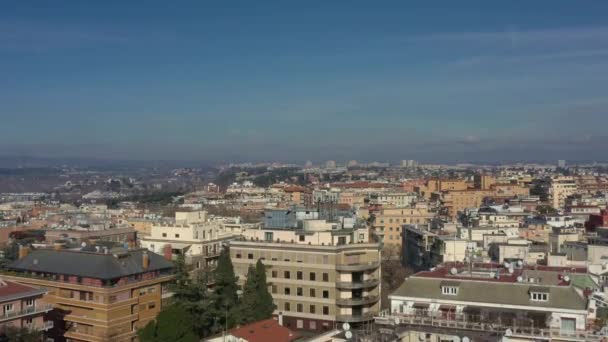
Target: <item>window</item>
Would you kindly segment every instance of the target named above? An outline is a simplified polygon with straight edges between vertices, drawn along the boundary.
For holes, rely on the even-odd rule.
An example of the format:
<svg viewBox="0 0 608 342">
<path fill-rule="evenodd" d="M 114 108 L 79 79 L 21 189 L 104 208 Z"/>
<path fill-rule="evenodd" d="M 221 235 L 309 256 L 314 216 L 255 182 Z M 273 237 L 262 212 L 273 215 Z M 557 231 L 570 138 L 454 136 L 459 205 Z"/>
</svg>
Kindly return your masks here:
<svg viewBox="0 0 608 342">
<path fill-rule="evenodd" d="M 548 299 L 548 293 L 536 292 L 531 292 L 530 296 L 532 301 L 547 301 Z"/>
<path fill-rule="evenodd" d="M 300 242 L 304 242 L 305 240 L 305 235 L 299 235 L 299 240 Z"/>
<path fill-rule="evenodd" d="M 302 280 L 303 278 L 303 272 L 299 271 L 298 270 L 296 276 L 297 280 Z"/>
<path fill-rule="evenodd" d="M 162 233 L 162 237 L 167 237 L 167 233 Z"/>
<path fill-rule="evenodd" d="M 316 273 L 314 272 L 310 272 L 309 276 L 309 280 L 312 281 L 316 281 Z"/>
<path fill-rule="evenodd" d="M 155 302 L 152 302 L 148 303 L 148 309 L 154 309 L 155 307 Z"/>
<path fill-rule="evenodd" d="M 288 302 L 287 301 L 284 305 L 284 310 L 286 311 L 290 311 L 290 303 Z"/>
<path fill-rule="evenodd" d="M 240 252 L 237 252 L 236 255 L 237 260 L 238 259 L 242 258 L 242 256 Z"/>
<path fill-rule="evenodd" d="M 328 282 L 329 280 L 329 274 L 327 273 L 323 273 L 323 280 L 324 282 Z"/>
<path fill-rule="evenodd" d="M 33 321 L 33 319 L 31 318 L 27 318 L 29 319 L 25 319 L 25 324 L 28 325 L 32 325 Z"/>
<path fill-rule="evenodd" d="M 323 306 L 323 315 L 329 315 L 329 307 L 327 306 Z"/>
<path fill-rule="evenodd" d="M 304 327 L 304 325 L 303 320 L 297 320 L 296 324 L 298 329 L 303 329 Z"/>
<path fill-rule="evenodd" d="M 329 291 L 327 290 L 323 290 L 323 298 L 329 298 Z"/>
<path fill-rule="evenodd" d="M 271 290 L 272 288 L 272 293 L 275 294 L 277 293 L 277 287 L 276 285 L 272 285 Z"/>
<path fill-rule="evenodd" d="M 253 253 L 248 253 L 248 259 L 253 259 Z"/>
<path fill-rule="evenodd" d="M 12 312 L 14 308 L 14 305 L 12 304 L 5 304 L 4 307 L 4 312 Z"/>
<path fill-rule="evenodd" d="M 309 296 L 312 297 L 316 297 L 316 290 L 313 288 L 312 287 L 309 291 Z"/>
<path fill-rule="evenodd" d="M 156 288 L 154 287 L 150 287 L 150 289 L 149 287 L 147 291 L 149 295 L 150 294 L 151 294 L 156 292 Z"/>
<path fill-rule="evenodd" d="M 309 325 L 310 330 L 316 330 L 317 326 L 316 325 L 316 321 L 311 321 L 310 320 Z"/>
<path fill-rule="evenodd" d="M 25 301 L 25 305 L 28 307 L 33 307 L 35 303 L 35 300 L 33 299 L 28 299 Z"/>
<path fill-rule="evenodd" d="M 284 278 L 286 279 L 290 279 L 290 272 L 288 271 L 284 271 Z"/>
<path fill-rule="evenodd" d="M 309 311 L 311 314 L 315 314 L 315 309 L 316 311 L 315 305 L 310 305 L 309 310 Z"/>
<path fill-rule="evenodd" d="M 179 238 L 180 236 L 180 234 L 175 234 L 175 238 Z"/>
<path fill-rule="evenodd" d="M 271 271 L 271 277 L 273 278 L 277 278 L 278 276 L 278 275 L 276 270 L 272 270 L 274 271 Z"/>
<path fill-rule="evenodd" d="M 297 296 L 303 296 L 303 289 L 300 287 L 298 287 L 296 293 Z"/>
<path fill-rule="evenodd" d="M 297 312 L 301 312 L 299 313 L 303 312 L 303 304 L 299 303 L 297 305 Z"/>
<path fill-rule="evenodd" d="M 273 232 L 265 232 L 265 241 L 269 242 L 273 241 Z"/>
<path fill-rule="evenodd" d="M 458 287 L 452 286 L 442 286 L 442 294 L 445 295 L 457 295 L 458 291 Z"/>
<path fill-rule="evenodd" d="M 290 295 L 290 288 L 288 287 L 287 286 L 284 290 L 284 294 L 286 295 Z"/>
</svg>

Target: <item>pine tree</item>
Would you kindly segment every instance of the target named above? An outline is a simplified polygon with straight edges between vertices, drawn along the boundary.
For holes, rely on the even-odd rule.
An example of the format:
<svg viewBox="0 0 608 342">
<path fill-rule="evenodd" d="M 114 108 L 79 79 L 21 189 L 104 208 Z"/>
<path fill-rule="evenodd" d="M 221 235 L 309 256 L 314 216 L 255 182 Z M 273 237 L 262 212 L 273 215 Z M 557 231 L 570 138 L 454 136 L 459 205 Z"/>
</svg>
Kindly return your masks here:
<svg viewBox="0 0 608 342">
<path fill-rule="evenodd" d="M 240 306 L 239 315 L 238 319 L 241 324 L 244 324 L 257 321 L 258 313 L 258 306 L 259 302 L 258 297 L 258 275 L 255 268 L 251 264 L 248 269 L 247 279 L 244 285 L 242 298 L 241 299 Z"/>
<path fill-rule="evenodd" d="M 257 286 L 256 292 L 258 293 L 256 297 L 258 301 L 257 308 L 257 319 L 259 320 L 266 319 L 271 317 L 276 307 L 273 301 L 272 296 L 268 290 L 266 275 L 266 269 L 264 265 L 261 260 L 257 261 L 255 270 Z"/>
<path fill-rule="evenodd" d="M 188 302 L 191 296 L 190 279 L 189 273 L 187 267 L 185 263 L 185 257 L 180 254 L 174 263 L 175 276 L 173 284 L 171 286 L 171 290 L 173 293 L 173 299 L 177 302 Z"/>
<path fill-rule="evenodd" d="M 193 318 L 187 310 L 177 305 L 173 305 L 161 311 L 156 320 L 149 323 L 142 329 L 138 331 L 138 336 L 141 342 L 165 342 L 169 341 L 176 342 L 195 342 L 200 340 L 194 332 Z"/>
<path fill-rule="evenodd" d="M 217 320 L 214 329 L 216 331 L 220 331 L 226 327 L 231 328 L 238 322 L 237 312 L 238 308 L 237 281 L 234 271 L 233 265 L 231 261 L 229 251 L 224 248 L 219 257 L 217 267 L 214 273 L 215 286 L 212 298 L 211 299 L 214 304 L 214 309 Z"/>
</svg>

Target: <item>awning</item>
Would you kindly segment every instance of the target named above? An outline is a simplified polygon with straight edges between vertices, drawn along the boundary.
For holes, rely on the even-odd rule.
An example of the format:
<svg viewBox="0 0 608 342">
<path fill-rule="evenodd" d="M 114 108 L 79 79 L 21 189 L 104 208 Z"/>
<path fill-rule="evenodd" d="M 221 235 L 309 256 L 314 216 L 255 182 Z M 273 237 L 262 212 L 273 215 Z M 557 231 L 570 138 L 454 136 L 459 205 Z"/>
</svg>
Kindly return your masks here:
<svg viewBox="0 0 608 342">
<path fill-rule="evenodd" d="M 429 308 L 429 304 L 427 303 L 415 303 L 413 306 L 413 308 L 420 309 L 427 309 Z"/>
<path fill-rule="evenodd" d="M 450 311 L 456 311 L 456 306 L 454 305 L 440 305 L 439 310 Z"/>
<path fill-rule="evenodd" d="M 191 244 L 177 243 L 169 243 L 165 245 L 168 245 L 173 249 L 183 250 L 188 248 L 192 245 Z"/>
</svg>

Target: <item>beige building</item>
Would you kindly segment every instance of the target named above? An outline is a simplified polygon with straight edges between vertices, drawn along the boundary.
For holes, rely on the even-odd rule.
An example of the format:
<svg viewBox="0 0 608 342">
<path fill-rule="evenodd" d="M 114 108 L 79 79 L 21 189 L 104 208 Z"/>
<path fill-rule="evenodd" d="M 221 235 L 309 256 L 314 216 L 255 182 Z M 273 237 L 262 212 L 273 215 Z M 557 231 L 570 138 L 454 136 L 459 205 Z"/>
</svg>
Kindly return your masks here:
<svg viewBox="0 0 608 342">
<path fill-rule="evenodd" d="M 552 206 L 557 209 L 565 207 L 567 197 L 575 194 L 577 190 L 577 186 L 575 181 L 573 177 L 564 177 L 560 176 L 552 179 L 550 191 Z"/>
<path fill-rule="evenodd" d="M 267 275 L 271 293 L 276 305 L 275 315 L 282 314 L 285 325 L 290 328 L 320 331 L 334 329 L 338 323 L 347 322 L 354 324 L 371 321 L 380 309 L 380 244 L 368 243 L 367 229 L 331 229 L 332 223 L 316 220 L 304 220 L 302 229 L 293 230 L 283 229 L 252 229 L 245 232 L 243 240 L 234 240 L 230 242 L 230 254 L 239 282 L 244 283 L 249 265 L 254 265 L 260 258 L 267 268 Z"/>
<path fill-rule="evenodd" d="M 201 269 L 207 267 L 214 267 L 223 244 L 240 234 L 240 225 L 232 220 L 225 220 L 207 216 L 206 211 L 197 211 L 193 212 L 176 212 L 175 217 L 175 223 L 153 225 L 149 235 L 141 238 L 140 243 L 142 247 L 154 252 L 175 258 L 179 255 L 185 255 L 186 265 L 192 265 L 194 269 Z"/>
<path fill-rule="evenodd" d="M 387 245 L 401 245 L 402 233 L 402 225 L 425 225 L 430 223 L 435 216 L 435 213 L 430 211 L 426 205 L 419 204 L 411 207 L 393 208 L 383 208 L 380 213 L 375 216 L 375 219 L 372 225 L 372 229 L 377 236 L 382 237 L 382 241 Z"/>
</svg>

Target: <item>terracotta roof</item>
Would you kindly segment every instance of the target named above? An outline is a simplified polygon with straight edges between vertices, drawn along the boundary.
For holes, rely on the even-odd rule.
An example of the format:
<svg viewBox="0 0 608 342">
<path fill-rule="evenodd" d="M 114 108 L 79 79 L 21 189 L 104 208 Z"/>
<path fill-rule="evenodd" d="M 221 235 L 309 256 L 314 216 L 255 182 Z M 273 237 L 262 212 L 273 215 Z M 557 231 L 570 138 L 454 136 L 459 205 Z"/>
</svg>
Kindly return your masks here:
<svg viewBox="0 0 608 342">
<path fill-rule="evenodd" d="M 230 335 L 244 339 L 249 342 L 289 342 L 293 341 L 297 338 L 297 334 L 288 328 L 279 325 L 277 320 L 271 318 L 269 319 L 249 324 L 229 331 Z"/>
<path fill-rule="evenodd" d="M 4 302 L 12 300 L 19 298 L 29 297 L 39 295 L 46 293 L 46 290 L 41 290 L 33 287 L 21 284 L 14 282 L 4 280 L 0 280 L 0 302 Z"/>
</svg>

